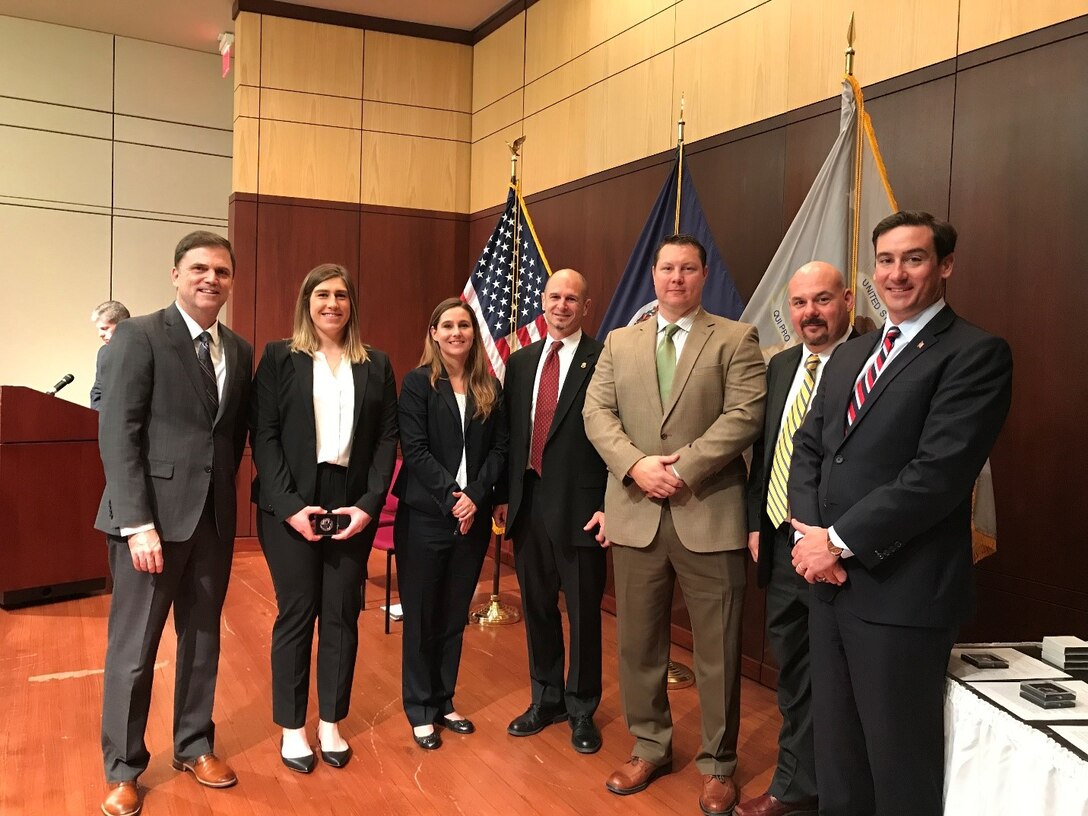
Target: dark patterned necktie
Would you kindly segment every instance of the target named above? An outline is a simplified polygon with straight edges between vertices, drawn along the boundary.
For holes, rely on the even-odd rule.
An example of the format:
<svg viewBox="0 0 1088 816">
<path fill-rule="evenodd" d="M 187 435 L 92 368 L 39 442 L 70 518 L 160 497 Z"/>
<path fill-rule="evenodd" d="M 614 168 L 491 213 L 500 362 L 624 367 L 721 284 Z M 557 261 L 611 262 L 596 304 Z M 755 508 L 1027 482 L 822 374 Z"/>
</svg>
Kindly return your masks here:
<svg viewBox="0 0 1088 816">
<path fill-rule="evenodd" d="M 197 337 L 197 358 L 201 369 L 204 388 L 204 397 L 213 417 L 217 414 L 219 401 L 217 380 L 210 352 L 211 337 L 209 332 L 205 331 Z"/>
<path fill-rule="evenodd" d="M 545 360 L 538 385 L 530 450 L 530 466 L 538 475 L 542 475 L 542 456 L 557 405 L 559 388 L 559 368 L 558 351 L 563 345 L 561 341 L 553 341 Z"/>
<path fill-rule="evenodd" d="M 852 425 L 871 391 L 891 352 L 895 342 L 901 332 L 898 327 L 893 326 L 888 329 L 877 357 L 864 373 L 856 382 L 850 403 L 847 411 L 846 424 L 848 428 Z"/>
</svg>

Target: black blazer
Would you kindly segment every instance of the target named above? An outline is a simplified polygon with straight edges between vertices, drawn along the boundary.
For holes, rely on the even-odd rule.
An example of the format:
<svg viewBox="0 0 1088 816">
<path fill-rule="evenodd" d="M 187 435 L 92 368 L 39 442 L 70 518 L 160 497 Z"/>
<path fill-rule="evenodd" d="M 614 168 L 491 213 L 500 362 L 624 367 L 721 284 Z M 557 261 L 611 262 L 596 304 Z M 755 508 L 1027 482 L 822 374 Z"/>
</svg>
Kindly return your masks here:
<svg viewBox="0 0 1088 816">
<path fill-rule="evenodd" d="M 251 446 L 257 473 L 250 496 L 260 509 L 283 521 L 314 501 L 316 485 L 316 427 L 313 400 L 313 358 L 303 353 L 291 352 L 285 339 L 267 344 L 255 376 L 251 415 Z M 347 500 L 377 520 L 389 488 L 396 459 L 397 435 L 396 385 L 391 365 L 385 353 L 370 347 L 367 362 L 352 364 L 354 387 L 354 431 L 346 479 Z"/>
<path fill-rule="evenodd" d="M 770 581 L 775 532 L 765 512 L 772 463 L 788 395 L 802 357 L 808 354 L 802 342 L 775 354 L 768 363 L 767 374 L 767 396 L 763 433 L 754 444 L 747 491 L 747 516 L 749 532 L 760 532 L 759 558 L 757 564 L 757 584 L 763 588 Z M 860 336 L 852 327 L 848 340 Z"/>
<path fill-rule="evenodd" d="M 603 509 L 607 472 L 606 465 L 586 436 L 582 413 L 586 390 L 603 344 L 583 332 L 561 391 L 543 454 L 542 468 L 544 475 L 536 490 L 536 501 L 544 502 L 548 508 L 546 523 L 548 535 L 555 544 L 600 548 L 594 533 L 582 529 L 596 511 Z M 532 432 L 531 414 L 534 382 L 541 355 L 552 342 L 549 337 L 512 353 L 507 364 L 504 396 L 510 427 L 510 447 L 506 538 L 517 536 L 524 482 L 529 456 Z"/>
<path fill-rule="evenodd" d="M 119 322 L 103 361 L 99 429 L 99 446 L 107 483 L 94 526 L 117 537 L 119 530 L 153 521 L 164 541 L 185 541 L 193 535 L 212 486 L 218 536 L 224 543 L 234 540 L 237 502 L 235 479 L 245 445 L 253 351 L 248 343 L 220 323 L 218 333 L 226 364 L 226 384 L 214 417 L 204 399 L 204 381 L 188 328 L 176 304 L 159 311 Z"/>
<path fill-rule="evenodd" d="M 433 515 L 449 516 L 456 501 L 453 492 L 459 490 L 455 481 L 463 449 L 466 456 L 468 485 L 463 490 L 477 506 L 476 518 L 484 518 L 490 515 L 493 506 L 495 485 L 504 477 L 509 438 L 501 386 L 495 381 L 498 397 L 497 404 L 487 419 L 473 418 L 474 404 L 469 393 L 464 426 L 448 377 L 441 377 L 432 389 L 429 368 L 421 366 L 407 373 L 403 381 L 399 406 L 402 464 L 393 492 L 402 504 L 415 510 Z"/>
<path fill-rule="evenodd" d="M 947 307 L 941 310 L 884 370 L 848 432 L 844 425 L 852 387 L 881 335 L 875 332 L 843 344 L 828 363 L 805 421 L 796 434 L 789 484 L 790 509 L 801 522 L 834 528 L 855 556 L 841 561 L 849 577 L 844 587 L 815 584 L 816 599 L 836 602 L 866 621 L 898 625 L 945 627 L 963 623 L 974 610 L 974 586 L 971 539 L 971 489 L 1006 418 L 1011 401 L 1012 359 L 1008 344 L 965 321 Z"/>
</svg>

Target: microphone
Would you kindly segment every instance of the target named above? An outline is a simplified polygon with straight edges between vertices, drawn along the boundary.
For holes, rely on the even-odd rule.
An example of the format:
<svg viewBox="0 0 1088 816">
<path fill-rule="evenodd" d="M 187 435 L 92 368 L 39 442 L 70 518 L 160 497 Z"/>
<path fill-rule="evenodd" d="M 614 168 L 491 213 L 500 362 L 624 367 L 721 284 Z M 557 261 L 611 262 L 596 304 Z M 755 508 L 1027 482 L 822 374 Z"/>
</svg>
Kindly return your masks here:
<svg viewBox="0 0 1088 816">
<path fill-rule="evenodd" d="M 75 377 L 71 374 L 66 374 L 61 380 L 56 383 L 53 387 L 46 391 L 46 395 L 53 396 L 62 389 L 74 381 Z"/>
</svg>

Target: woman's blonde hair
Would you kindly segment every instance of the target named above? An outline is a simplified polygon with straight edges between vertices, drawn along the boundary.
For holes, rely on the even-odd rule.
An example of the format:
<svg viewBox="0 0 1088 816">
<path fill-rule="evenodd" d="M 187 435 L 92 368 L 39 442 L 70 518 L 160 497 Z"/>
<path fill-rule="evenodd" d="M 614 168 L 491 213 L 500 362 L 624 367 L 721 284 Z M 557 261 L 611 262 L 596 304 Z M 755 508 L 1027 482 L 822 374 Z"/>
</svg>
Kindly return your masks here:
<svg viewBox="0 0 1088 816">
<path fill-rule="evenodd" d="M 467 390 L 471 393 L 475 407 L 474 418 L 487 419 L 498 401 L 498 395 L 494 380 L 491 375 L 476 315 L 464 302 L 457 298 L 448 298 L 440 303 L 432 313 L 425 339 L 420 365 L 430 367 L 430 382 L 433 388 L 445 372 L 439 347 L 431 335 L 431 330 L 437 328 L 443 314 L 451 309 L 458 308 L 464 310 L 469 316 L 473 331 L 473 341 L 466 363 Z"/>
<path fill-rule="evenodd" d="M 290 343 L 291 351 L 304 353 L 312 357 L 320 348 L 320 342 L 310 314 L 309 300 L 317 286 L 331 279 L 338 278 L 342 279 L 347 290 L 350 307 L 350 315 L 345 329 L 342 347 L 343 356 L 351 363 L 362 363 L 368 360 L 367 346 L 361 339 L 359 330 L 358 303 L 355 284 L 343 266 L 331 263 L 318 265 L 308 273 L 302 282 L 295 308 L 293 331 Z"/>
</svg>

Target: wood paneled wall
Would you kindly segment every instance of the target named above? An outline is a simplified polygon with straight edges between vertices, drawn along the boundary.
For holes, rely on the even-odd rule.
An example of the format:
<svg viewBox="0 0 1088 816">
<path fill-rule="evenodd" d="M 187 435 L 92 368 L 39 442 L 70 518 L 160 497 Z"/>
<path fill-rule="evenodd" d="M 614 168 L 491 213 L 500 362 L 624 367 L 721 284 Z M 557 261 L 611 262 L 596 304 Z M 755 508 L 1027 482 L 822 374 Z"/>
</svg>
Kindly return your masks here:
<svg viewBox="0 0 1088 816">
<path fill-rule="evenodd" d="M 234 192 L 466 213 L 469 207 L 472 65 L 472 50 L 469 46 L 399 35 L 243 12 L 236 17 L 237 61 L 235 72 Z"/>
<path fill-rule="evenodd" d="M 540 0 L 475 46 L 472 116 L 471 209 L 474 213 L 501 203 L 507 171 L 505 143 L 524 134 L 523 190 L 530 195 L 663 151 L 675 142 L 680 99 L 684 98 L 689 143 L 804 107 L 839 93 L 847 24 L 852 11 L 857 15 L 857 75 L 868 85 L 940 62 L 999 41 L 1088 13 L 1087 0 L 837 0 L 583 0 Z"/>
</svg>

